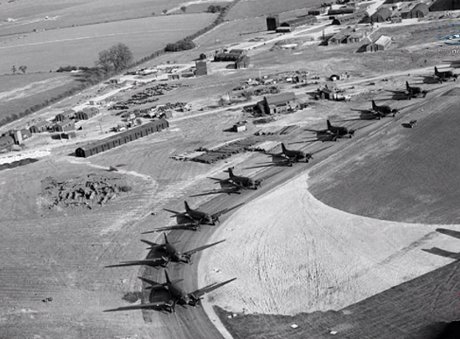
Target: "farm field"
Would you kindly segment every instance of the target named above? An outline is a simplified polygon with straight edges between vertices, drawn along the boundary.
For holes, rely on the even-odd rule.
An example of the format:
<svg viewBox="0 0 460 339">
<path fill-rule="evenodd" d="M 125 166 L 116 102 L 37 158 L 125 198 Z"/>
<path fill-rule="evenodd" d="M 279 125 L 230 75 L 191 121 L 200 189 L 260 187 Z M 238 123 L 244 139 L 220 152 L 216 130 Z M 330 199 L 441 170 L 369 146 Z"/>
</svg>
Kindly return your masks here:
<svg viewBox="0 0 460 339">
<path fill-rule="evenodd" d="M 121 0 L 98 0 L 94 1 L 86 0 L 43 0 L 39 1 L 29 0 L 19 0 L 12 2 L 0 2 L 0 35 L 21 33 L 36 30 L 50 29 L 99 23 L 129 19 L 157 15 L 161 15 L 163 10 L 167 10 L 184 2 L 183 0 L 157 0 L 153 1 L 139 0 L 130 0 L 129 2 Z M 8 22 L 8 17 L 16 21 Z"/>
<path fill-rule="evenodd" d="M 245 18 L 256 17 L 295 10 L 307 6 L 306 9 L 319 7 L 318 6 L 325 1 L 317 0 L 310 0 L 307 2 L 304 0 L 286 0 L 282 1 L 272 0 L 242 0 L 231 9 L 227 17 L 230 20 Z M 305 10 L 304 15 L 307 15 L 307 10 Z"/>
<path fill-rule="evenodd" d="M 11 115 L 20 113 L 28 108 L 57 96 L 62 93 L 78 85 L 70 75 L 59 73 L 25 73 L 27 74 L 9 75 L 0 75 L 0 120 Z"/>
<path fill-rule="evenodd" d="M 0 73 L 5 73 L 10 71 L 12 65 L 24 64 L 28 66 L 28 70 L 32 72 L 54 70 L 60 66 L 66 65 L 93 66 L 101 50 L 106 49 L 119 42 L 124 43 L 131 49 L 136 60 L 164 47 L 167 43 L 176 41 L 206 26 L 214 19 L 215 15 L 201 13 L 203 14 L 178 15 L 174 16 L 174 21 L 167 17 L 156 17 L 128 20 L 110 23 L 69 28 L 35 33 L 16 39 L 0 39 L 0 57 L 2 61 Z"/>
</svg>

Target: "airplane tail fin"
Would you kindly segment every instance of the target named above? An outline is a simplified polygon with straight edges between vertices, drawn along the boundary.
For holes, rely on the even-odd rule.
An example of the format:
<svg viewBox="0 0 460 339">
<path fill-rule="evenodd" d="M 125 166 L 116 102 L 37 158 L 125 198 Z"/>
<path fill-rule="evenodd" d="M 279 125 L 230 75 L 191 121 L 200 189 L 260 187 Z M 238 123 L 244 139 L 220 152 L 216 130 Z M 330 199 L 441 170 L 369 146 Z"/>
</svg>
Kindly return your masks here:
<svg viewBox="0 0 460 339">
<path fill-rule="evenodd" d="M 439 72 L 436 66 L 434 67 L 435 75 L 438 75 Z"/>
<path fill-rule="evenodd" d="M 372 101 L 372 108 L 375 109 L 376 107 L 375 101 L 373 99 Z"/>
<path fill-rule="evenodd" d="M 234 175 L 233 172 L 232 167 L 229 167 L 228 170 L 229 176 L 231 179 Z"/>
<path fill-rule="evenodd" d="M 410 88 L 410 86 L 407 80 L 406 83 L 406 89 L 409 90 Z"/>
<path fill-rule="evenodd" d="M 188 201 L 184 201 L 185 209 L 187 212 L 190 211 L 190 208 L 187 202 Z"/>
<path fill-rule="evenodd" d="M 327 122 L 327 129 L 330 130 L 332 126 L 331 125 L 330 121 L 328 119 Z"/>
<path fill-rule="evenodd" d="M 284 144 L 284 143 L 281 143 L 282 152 L 285 153 L 286 152 L 286 148 Z"/>
<path fill-rule="evenodd" d="M 165 269 L 164 273 L 165 271 L 165 276 L 167 284 L 171 284 L 171 280 L 170 279 L 167 271 Z"/>
<path fill-rule="evenodd" d="M 168 244 L 169 243 L 166 233 L 164 233 L 164 238 L 165 244 Z"/>
</svg>

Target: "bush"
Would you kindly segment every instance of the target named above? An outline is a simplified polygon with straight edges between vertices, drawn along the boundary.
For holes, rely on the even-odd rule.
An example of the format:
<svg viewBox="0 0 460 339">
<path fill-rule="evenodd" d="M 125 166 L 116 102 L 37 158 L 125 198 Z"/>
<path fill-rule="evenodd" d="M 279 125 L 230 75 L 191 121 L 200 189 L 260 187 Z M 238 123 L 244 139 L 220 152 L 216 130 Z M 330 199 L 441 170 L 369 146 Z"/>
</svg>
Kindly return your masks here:
<svg viewBox="0 0 460 339">
<path fill-rule="evenodd" d="M 132 187 L 130 186 L 124 185 L 126 186 L 120 186 L 119 190 L 122 192 L 128 192 L 132 190 Z"/>
<path fill-rule="evenodd" d="M 185 39 L 174 43 L 170 43 L 165 47 L 165 51 L 168 52 L 174 52 L 192 49 L 195 47 L 195 43 L 190 39 Z"/>
</svg>

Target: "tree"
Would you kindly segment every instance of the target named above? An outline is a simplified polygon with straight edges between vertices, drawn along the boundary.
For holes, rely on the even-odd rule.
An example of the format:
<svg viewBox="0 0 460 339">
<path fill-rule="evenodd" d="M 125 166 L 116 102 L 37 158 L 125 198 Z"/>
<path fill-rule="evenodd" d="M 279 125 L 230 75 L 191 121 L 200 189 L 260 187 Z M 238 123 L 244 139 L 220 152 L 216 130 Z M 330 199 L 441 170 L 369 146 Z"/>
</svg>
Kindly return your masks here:
<svg viewBox="0 0 460 339">
<path fill-rule="evenodd" d="M 185 13 L 187 9 L 187 7 L 185 6 L 181 6 L 180 8 L 183 13 Z"/>
<path fill-rule="evenodd" d="M 21 65 L 20 67 L 19 65 L 19 69 L 24 75 L 26 73 L 27 67 L 26 65 Z"/>
<path fill-rule="evenodd" d="M 163 9 L 162 12 L 164 15 L 167 14 L 168 10 L 167 9 Z"/>
<path fill-rule="evenodd" d="M 12 73 L 15 74 L 16 74 L 17 70 L 16 66 L 14 64 L 11 69 Z"/>
<path fill-rule="evenodd" d="M 113 72 L 118 72 L 128 67 L 132 61 L 133 57 L 132 53 L 129 48 L 124 44 L 120 43 L 109 48 L 111 49 L 101 51 L 99 54 L 99 58 L 96 64 L 107 74 Z"/>
</svg>

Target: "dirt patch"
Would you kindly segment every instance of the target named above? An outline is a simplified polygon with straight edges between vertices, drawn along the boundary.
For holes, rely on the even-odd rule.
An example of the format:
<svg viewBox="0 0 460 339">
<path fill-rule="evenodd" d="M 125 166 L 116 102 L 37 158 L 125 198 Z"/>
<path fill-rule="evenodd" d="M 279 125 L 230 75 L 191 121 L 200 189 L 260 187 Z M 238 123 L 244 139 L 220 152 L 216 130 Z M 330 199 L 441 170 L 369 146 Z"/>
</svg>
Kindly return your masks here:
<svg viewBox="0 0 460 339">
<path fill-rule="evenodd" d="M 131 190 L 131 186 L 127 184 L 126 179 L 122 176 L 117 174 L 105 175 L 91 173 L 84 176 L 68 178 L 63 180 L 51 177 L 47 177 L 41 181 L 42 188 L 41 197 L 47 202 L 43 204 L 49 209 L 74 208 L 87 208 L 92 209 L 98 206 L 102 206 L 121 195 Z"/>
</svg>

